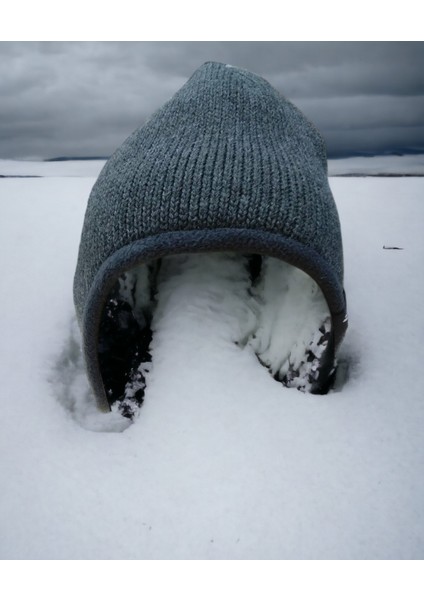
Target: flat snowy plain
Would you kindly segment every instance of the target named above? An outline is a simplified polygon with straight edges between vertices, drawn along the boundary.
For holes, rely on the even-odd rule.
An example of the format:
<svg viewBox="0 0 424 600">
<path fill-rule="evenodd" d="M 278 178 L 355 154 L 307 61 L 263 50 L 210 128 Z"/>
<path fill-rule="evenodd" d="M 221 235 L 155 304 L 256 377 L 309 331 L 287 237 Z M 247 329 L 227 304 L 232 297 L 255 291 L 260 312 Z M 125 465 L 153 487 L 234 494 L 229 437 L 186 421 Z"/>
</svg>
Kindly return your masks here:
<svg viewBox="0 0 424 600">
<path fill-rule="evenodd" d="M 0 161 L 0 175 L 42 175 L 38 178 L 0 178 L 2 280 L 0 358 L 1 387 L 0 486 L 0 558 L 5 559 L 231 559 L 424 559 L 424 353 L 422 340 L 424 332 L 424 177 L 330 178 L 340 215 L 345 253 L 345 278 L 350 324 L 340 355 L 340 378 L 333 392 L 322 398 L 283 388 L 272 378 L 249 351 L 242 351 L 229 342 L 225 334 L 232 326 L 231 314 L 211 313 L 201 302 L 172 306 L 162 319 L 153 347 L 154 361 L 143 406 L 134 424 L 115 414 L 102 415 L 95 412 L 78 350 L 78 333 L 74 318 L 72 283 L 87 197 L 102 163 L 34 163 Z M 330 173 L 409 172 L 398 163 L 356 159 L 350 163 L 330 162 Z M 413 174 L 424 174 L 423 157 L 414 157 Z M 387 250 L 382 246 L 399 246 L 403 250 Z"/>
</svg>

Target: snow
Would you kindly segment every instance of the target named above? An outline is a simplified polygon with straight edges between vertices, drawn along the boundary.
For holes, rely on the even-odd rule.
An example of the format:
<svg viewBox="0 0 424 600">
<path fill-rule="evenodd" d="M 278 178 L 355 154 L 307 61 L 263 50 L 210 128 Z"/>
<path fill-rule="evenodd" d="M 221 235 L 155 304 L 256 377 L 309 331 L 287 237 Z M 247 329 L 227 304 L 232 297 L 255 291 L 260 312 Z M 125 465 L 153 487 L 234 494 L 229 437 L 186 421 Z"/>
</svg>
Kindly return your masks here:
<svg viewBox="0 0 424 600">
<path fill-rule="evenodd" d="M 253 289 L 254 310 L 257 315 L 258 323 L 249 342 L 263 364 L 267 365 L 273 375 L 277 374 L 280 380 L 288 376 L 292 383 L 291 387 L 297 387 L 308 390 L 312 387 L 307 372 L 308 367 L 314 368 L 327 343 L 318 345 L 321 335 L 320 329 L 324 323 L 330 324 L 330 312 L 319 286 L 304 272 L 277 259 L 266 257 L 263 261 L 263 265 L 259 282 Z M 305 360 L 307 348 L 312 350 L 316 358 L 310 362 Z M 299 376 L 293 378 L 293 372 L 300 371 Z M 313 370 L 309 375 L 313 376 Z"/>
<path fill-rule="evenodd" d="M 132 424 L 118 414 L 96 413 L 81 363 L 72 300 L 72 284 L 84 211 L 95 176 L 75 176 L 79 167 L 61 163 L 41 163 L 48 177 L 36 179 L 0 179 L 2 301 L 0 352 L 1 385 L 0 488 L 0 559 L 273 558 L 423 559 L 424 555 L 424 462 L 423 325 L 423 178 L 335 178 L 330 180 L 340 213 L 345 251 L 345 279 L 350 325 L 340 353 L 341 373 L 335 390 L 326 396 L 316 396 L 285 388 L 273 379 L 248 348 L 242 350 L 230 341 L 240 322 L 217 286 L 213 312 L 198 290 L 193 292 L 192 309 L 187 309 L 187 294 L 163 296 L 153 344 L 154 362 L 140 415 Z M 400 246 L 404 250 L 384 250 L 383 246 Z M 214 292 L 206 285 L 202 294 Z"/>
<path fill-rule="evenodd" d="M 171 351 L 180 354 L 187 340 L 188 364 L 196 364 L 197 353 L 202 350 L 205 338 L 215 354 L 219 353 L 223 365 L 227 364 L 226 352 L 233 345 L 255 355 L 279 381 L 288 387 L 311 391 L 320 385 L 320 359 L 327 346 L 331 320 L 327 304 L 319 287 L 306 273 L 275 258 L 241 254 L 233 252 L 212 252 L 200 254 L 184 254 L 166 257 L 148 264 L 140 265 L 123 274 L 111 291 L 107 300 L 100 332 L 101 361 L 100 366 L 107 395 L 113 410 L 131 418 L 137 413 L 151 369 L 151 349 L 154 353 L 154 367 L 157 368 L 162 345 L 155 342 L 159 339 L 176 339 Z M 78 360 L 67 373 L 70 377 L 62 394 L 70 406 L 68 390 L 74 390 L 72 405 L 74 415 L 82 425 L 88 408 L 92 402 L 88 391 L 75 390 L 73 381 L 80 380 L 83 373 L 81 357 L 75 352 L 73 356 Z M 186 335 L 195 322 L 199 323 L 191 337 Z M 82 345 L 74 331 L 74 348 Z M 64 371 L 61 367 L 57 383 L 62 383 Z M 228 356 L 228 364 L 232 364 L 232 351 Z M 82 407 L 79 398 L 83 397 L 86 401 Z"/>
</svg>

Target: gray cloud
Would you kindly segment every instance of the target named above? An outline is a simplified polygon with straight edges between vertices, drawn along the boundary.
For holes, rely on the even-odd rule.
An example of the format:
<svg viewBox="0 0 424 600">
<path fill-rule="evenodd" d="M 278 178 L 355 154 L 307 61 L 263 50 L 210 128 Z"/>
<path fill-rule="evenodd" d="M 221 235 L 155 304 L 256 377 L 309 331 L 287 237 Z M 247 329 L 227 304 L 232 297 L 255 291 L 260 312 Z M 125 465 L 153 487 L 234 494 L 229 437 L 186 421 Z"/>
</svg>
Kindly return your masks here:
<svg viewBox="0 0 424 600">
<path fill-rule="evenodd" d="M 376 153 L 411 150 L 424 151 L 424 43 L 400 42 L 137 42 L 2 42 L 0 46 L 0 157 L 51 157 L 61 155 L 108 155 L 155 110 L 177 91 L 197 67 L 207 60 L 226 62 L 252 70 L 263 76 L 302 109 L 324 134 L 330 155 L 346 155 L 358 152 Z"/>
</svg>

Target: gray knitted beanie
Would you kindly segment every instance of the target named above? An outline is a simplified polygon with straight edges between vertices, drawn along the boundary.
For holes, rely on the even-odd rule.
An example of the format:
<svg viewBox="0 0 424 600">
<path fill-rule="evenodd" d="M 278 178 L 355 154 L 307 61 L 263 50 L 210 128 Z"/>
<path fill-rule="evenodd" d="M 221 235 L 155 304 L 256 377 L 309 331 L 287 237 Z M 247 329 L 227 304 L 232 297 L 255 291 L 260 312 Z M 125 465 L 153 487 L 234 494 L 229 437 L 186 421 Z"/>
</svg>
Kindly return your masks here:
<svg viewBox="0 0 424 600">
<path fill-rule="evenodd" d="M 280 259 L 304 271 L 317 283 L 327 303 L 331 320 L 331 331 L 322 361 L 328 378 L 333 370 L 334 356 L 347 328 L 346 306 L 343 284 L 343 261 L 340 225 L 336 207 L 328 184 L 326 150 L 320 134 L 299 110 L 262 78 L 248 71 L 219 63 L 209 62 L 199 67 L 181 89 L 140 128 L 131 135 L 106 163 L 91 192 L 85 216 L 74 283 L 74 300 L 83 340 L 83 349 L 88 375 L 100 409 L 109 411 L 110 403 L 99 358 L 100 331 L 106 303 L 119 277 L 139 264 L 150 264 L 167 255 L 198 252 L 231 251 Z"/>
</svg>

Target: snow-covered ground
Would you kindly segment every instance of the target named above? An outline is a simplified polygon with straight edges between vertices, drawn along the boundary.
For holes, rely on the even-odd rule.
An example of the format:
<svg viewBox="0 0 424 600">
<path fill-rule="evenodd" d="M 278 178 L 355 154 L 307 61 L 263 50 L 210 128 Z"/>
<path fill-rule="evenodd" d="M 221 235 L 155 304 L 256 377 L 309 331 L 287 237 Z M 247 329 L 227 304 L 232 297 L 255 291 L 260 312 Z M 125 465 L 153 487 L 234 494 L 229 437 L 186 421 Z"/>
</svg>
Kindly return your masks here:
<svg viewBox="0 0 424 600">
<path fill-rule="evenodd" d="M 185 298 L 162 307 L 153 347 L 153 365 L 139 418 L 132 424 L 118 415 L 100 415 L 94 410 L 80 358 L 72 298 L 72 283 L 86 202 L 96 174 L 71 163 L 44 163 L 30 172 L 11 173 L 1 162 L 0 174 L 49 174 L 39 179 L 0 178 L 0 225 L 2 286 L 0 356 L 1 389 L 0 484 L 0 558 L 364 558 L 424 558 L 424 394 L 423 345 L 424 178 L 335 178 L 330 180 L 340 213 L 345 251 L 345 283 L 351 325 L 341 351 L 341 376 L 335 392 L 317 397 L 282 387 L 267 373 L 247 346 L 243 351 L 232 343 L 228 332 L 235 326 L 233 304 L 219 304 L 219 311 L 193 294 L 191 308 Z M 382 246 L 398 246 L 404 250 L 385 250 Z"/>
</svg>

